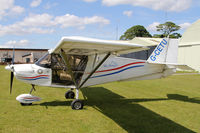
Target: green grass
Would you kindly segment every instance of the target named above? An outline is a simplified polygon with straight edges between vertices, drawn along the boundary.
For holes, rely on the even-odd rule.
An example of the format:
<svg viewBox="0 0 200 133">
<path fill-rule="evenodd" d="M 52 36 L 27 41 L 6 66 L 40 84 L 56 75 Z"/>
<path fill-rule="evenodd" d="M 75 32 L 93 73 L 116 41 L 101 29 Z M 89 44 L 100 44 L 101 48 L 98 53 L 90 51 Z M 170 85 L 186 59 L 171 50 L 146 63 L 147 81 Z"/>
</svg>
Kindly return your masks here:
<svg viewBox="0 0 200 133">
<path fill-rule="evenodd" d="M 14 82 L 12 95 L 9 94 L 9 80 L 10 72 L 4 70 L 4 66 L 0 66 L 0 132 L 5 133 L 36 133 L 40 132 L 43 133 L 47 132 L 48 133 L 124 133 L 128 132 L 133 133 L 181 133 L 200 132 L 200 75 L 186 75 L 172 76 L 162 79 L 144 81 L 124 82 L 117 82 L 101 85 L 85 88 L 82 89 L 82 93 L 80 93 L 80 98 L 85 100 L 85 105 L 83 110 L 76 111 L 71 109 L 71 100 L 66 100 L 64 97 L 65 89 L 60 88 L 36 87 L 36 91 L 32 94 L 42 97 L 42 101 L 35 103 L 31 106 L 21 106 L 15 99 L 18 95 L 29 92 L 31 87 L 30 85 L 23 83 L 15 79 Z"/>
</svg>

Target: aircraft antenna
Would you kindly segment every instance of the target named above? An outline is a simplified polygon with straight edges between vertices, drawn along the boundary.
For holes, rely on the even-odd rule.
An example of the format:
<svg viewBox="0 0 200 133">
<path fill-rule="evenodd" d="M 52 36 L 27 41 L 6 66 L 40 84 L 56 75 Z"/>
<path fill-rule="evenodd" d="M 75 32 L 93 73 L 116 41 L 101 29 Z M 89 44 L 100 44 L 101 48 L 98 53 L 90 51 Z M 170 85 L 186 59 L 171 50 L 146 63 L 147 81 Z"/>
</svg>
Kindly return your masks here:
<svg viewBox="0 0 200 133">
<path fill-rule="evenodd" d="M 118 36 L 119 28 L 119 20 L 117 20 L 116 31 L 116 40 L 119 40 Z"/>
<path fill-rule="evenodd" d="M 165 15 L 165 22 L 167 22 L 168 18 L 168 14 L 166 10 Z"/>
</svg>

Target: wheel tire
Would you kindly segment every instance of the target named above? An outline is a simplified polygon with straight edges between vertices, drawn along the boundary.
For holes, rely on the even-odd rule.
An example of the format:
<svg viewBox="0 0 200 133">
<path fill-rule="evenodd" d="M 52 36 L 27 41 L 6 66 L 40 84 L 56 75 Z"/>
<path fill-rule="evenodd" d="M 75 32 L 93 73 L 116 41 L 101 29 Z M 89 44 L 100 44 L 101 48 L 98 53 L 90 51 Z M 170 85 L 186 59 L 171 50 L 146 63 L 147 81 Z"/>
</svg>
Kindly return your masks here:
<svg viewBox="0 0 200 133">
<path fill-rule="evenodd" d="M 23 106 L 28 106 L 32 105 L 32 103 L 19 103 Z"/>
<path fill-rule="evenodd" d="M 75 99 L 71 104 L 71 108 L 75 110 L 79 110 L 83 109 L 84 104 L 82 103 L 84 102 L 78 99 Z"/>
<path fill-rule="evenodd" d="M 75 95 L 75 93 L 73 91 L 69 90 L 65 93 L 65 98 L 68 99 L 74 99 Z"/>
</svg>

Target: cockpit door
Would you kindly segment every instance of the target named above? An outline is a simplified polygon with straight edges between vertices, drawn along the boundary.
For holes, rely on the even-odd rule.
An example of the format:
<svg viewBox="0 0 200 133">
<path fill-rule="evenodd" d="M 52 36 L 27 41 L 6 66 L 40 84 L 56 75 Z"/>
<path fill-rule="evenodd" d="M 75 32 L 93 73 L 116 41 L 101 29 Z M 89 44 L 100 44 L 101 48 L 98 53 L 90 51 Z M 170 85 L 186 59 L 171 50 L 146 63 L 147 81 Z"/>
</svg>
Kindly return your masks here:
<svg viewBox="0 0 200 133">
<path fill-rule="evenodd" d="M 70 86 L 75 85 L 72 78 L 70 73 L 69 72 L 69 67 L 68 69 L 62 58 L 60 55 L 61 54 L 52 54 L 51 59 L 52 78 L 52 84 L 59 85 L 65 85 Z M 77 84 L 80 82 L 85 70 L 88 60 L 88 56 L 82 55 L 67 55 L 68 61 L 71 67 L 73 75 Z"/>
</svg>

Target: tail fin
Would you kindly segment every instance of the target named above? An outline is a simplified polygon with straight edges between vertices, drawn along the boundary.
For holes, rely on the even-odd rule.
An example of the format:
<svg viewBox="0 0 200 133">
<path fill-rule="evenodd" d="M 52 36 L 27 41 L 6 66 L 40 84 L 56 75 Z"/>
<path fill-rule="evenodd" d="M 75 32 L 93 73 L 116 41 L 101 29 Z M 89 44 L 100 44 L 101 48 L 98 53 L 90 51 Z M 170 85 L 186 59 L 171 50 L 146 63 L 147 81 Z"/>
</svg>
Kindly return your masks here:
<svg viewBox="0 0 200 133">
<path fill-rule="evenodd" d="M 168 64 L 174 63 L 176 64 L 177 63 L 178 49 L 178 41 L 179 40 L 175 39 L 164 38 L 160 43 L 155 49 L 150 56 L 147 61 L 147 62 L 152 63 L 165 64 L 170 63 Z"/>
</svg>

